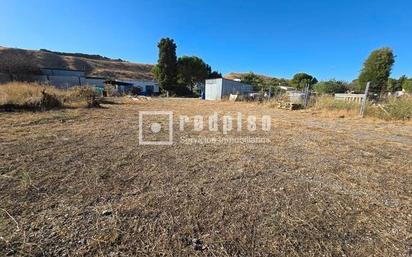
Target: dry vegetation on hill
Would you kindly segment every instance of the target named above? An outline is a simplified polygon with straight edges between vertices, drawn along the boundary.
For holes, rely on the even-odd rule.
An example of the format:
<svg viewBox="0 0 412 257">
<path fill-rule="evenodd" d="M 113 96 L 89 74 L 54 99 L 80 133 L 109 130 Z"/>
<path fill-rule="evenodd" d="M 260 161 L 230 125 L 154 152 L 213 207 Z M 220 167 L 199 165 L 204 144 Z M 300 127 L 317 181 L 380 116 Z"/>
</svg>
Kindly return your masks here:
<svg viewBox="0 0 412 257">
<path fill-rule="evenodd" d="M 311 111 L 297 111 L 293 113 L 250 103 L 214 102 L 185 99 L 159 99 L 151 101 L 106 105 L 101 109 L 75 109 L 36 113 L 0 113 L 0 234 L 0 255 L 33 256 L 405 256 L 411 255 L 412 187 L 412 132 L 410 123 L 377 121 L 355 118 L 322 117 Z M 138 146 L 138 111 L 169 110 L 174 111 L 175 140 L 179 141 L 182 137 L 217 136 L 212 132 L 179 131 L 177 115 L 210 115 L 218 109 L 220 115 L 235 113 L 240 110 L 246 114 L 259 116 L 265 114 L 272 116 L 272 131 L 242 132 L 241 136 L 256 136 L 268 138 L 272 142 L 265 144 L 243 144 L 189 145 L 180 143 L 170 146 Z"/>
<path fill-rule="evenodd" d="M 99 76 L 117 78 L 152 79 L 151 69 L 154 66 L 150 64 L 142 64 L 126 62 L 115 60 L 104 60 L 90 56 L 90 58 L 57 54 L 53 52 L 45 51 L 38 51 L 0 47 L 0 72 L 9 73 L 38 73 L 40 68 L 48 67 L 57 68 L 81 70 L 85 70 L 89 76 Z"/>
</svg>

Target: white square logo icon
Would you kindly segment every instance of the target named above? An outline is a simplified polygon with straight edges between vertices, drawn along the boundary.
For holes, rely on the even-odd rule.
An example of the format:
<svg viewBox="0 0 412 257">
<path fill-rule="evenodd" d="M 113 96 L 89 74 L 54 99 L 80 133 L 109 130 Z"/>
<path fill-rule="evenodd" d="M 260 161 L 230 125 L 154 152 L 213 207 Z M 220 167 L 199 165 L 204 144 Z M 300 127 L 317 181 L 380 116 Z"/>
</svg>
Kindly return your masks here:
<svg viewBox="0 0 412 257">
<path fill-rule="evenodd" d="M 139 145 L 173 145 L 173 112 L 169 111 L 139 111 Z"/>
</svg>

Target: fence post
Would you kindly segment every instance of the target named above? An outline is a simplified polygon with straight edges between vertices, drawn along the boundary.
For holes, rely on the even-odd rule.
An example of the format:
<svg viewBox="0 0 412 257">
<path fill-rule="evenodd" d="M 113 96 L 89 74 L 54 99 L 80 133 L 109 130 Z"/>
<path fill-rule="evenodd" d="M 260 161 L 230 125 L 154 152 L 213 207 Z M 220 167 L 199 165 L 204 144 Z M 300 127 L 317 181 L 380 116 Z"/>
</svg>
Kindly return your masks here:
<svg viewBox="0 0 412 257">
<path fill-rule="evenodd" d="M 304 101 L 304 108 L 306 109 L 308 104 L 309 90 L 310 85 L 308 84 L 305 85 L 304 94 L 305 92 Z"/>
<path fill-rule="evenodd" d="M 360 116 L 363 117 L 364 117 L 364 113 L 366 108 L 366 103 L 369 89 L 370 85 L 370 81 L 369 83 L 368 81 L 365 89 L 364 97 L 363 95 L 360 111 Z"/>
</svg>

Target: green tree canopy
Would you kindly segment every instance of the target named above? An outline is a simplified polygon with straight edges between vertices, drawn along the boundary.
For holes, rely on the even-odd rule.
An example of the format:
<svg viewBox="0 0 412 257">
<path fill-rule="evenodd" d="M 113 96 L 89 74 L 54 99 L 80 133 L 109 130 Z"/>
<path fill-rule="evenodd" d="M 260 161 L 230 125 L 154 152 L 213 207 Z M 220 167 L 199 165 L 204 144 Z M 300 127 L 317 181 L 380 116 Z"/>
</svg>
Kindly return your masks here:
<svg viewBox="0 0 412 257">
<path fill-rule="evenodd" d="M 395 61 L 394 56 L 392 49 L 388 48 L 379 48 L 381 49 L 374 50 L 369 56 L 364 63 L 363 67 L 358 79 L 358 91 L 363 91 L 366 86 L 367 82 L 371 82 L 370 91 L 378 94 L 382 93 L 386 88 L 387 84 L 391 71 L 393 65 Z"/>
<path fill-rule="evenodd" d="M 402 88 L 408 93 L 412 93 L 412 78 L 408 78 L 410 79 L 406 79 L 403 81 Z"/>
<path fill-rule="evenodd" d="M 193 88 L 195 83 L 202 82 L 210 76 L 211 70 L 210 66 L 205 63 L 201 58 L 194 56 L 188 57 L 190 56 L 184 56 L 179 58 L 177 62 L 178 76 L 177 75 L 179 84 L 183 84 L 183 85 L 188 87 L 193 94 Z"/>
<path fill-rule="evenodd" d="M 338 81 L 334 79 L 327 81 L 322 81 L 314 85 L 314 89 L 317 93 L 324 94 L 345 93 L 348 88 L 348 83 L 347 83 L 343 81 Z"/>
<path fill-rule="evenodd" d="M 213 79 L 222 78 L 222 74 L 217 71 L 212 71 L 212 69 L 210 65 L 207 65 L 208 73 L 209 73 L 208 78 L 209 79 Z"/>
<path fill-rule="evenodd" d="M 317 83 L 318 81 L 316 78 L 306 73 L 298 73 L 296 74 L 295 74 L 290 82 L 291 86 L 292 86 L 298 89 L 303 89 L 307 83 L 308 84 L 311 86 Z"/>
<path fill-rule="evenodd" d="M 162 38 L 158 44 L 159 52 L 159 57 L 157 65 L 151 70 L 155 78 L 158 82 L 160 86 L 163 90 L 174 91 L 176 90 L 177 80 L 177 64 L 176 49 L 176 45 L 173 39 L 167 38 Z"/>
<path fill-rule="evenodd" d="M 387 84 L 387 88 L 385 89 L 389 92 L 401 91 L 404 83 L 406 79 L 408 78 L 404 75 L 397 79 L 389 78 Z"/>
<path fill-rule="evenodd" d="M 241 80 L 242 82 L 253 86 L 255 90 L 259 91 L 263 89 L 264 87 L 263 79 L 259 76 L 256 74 L 252 72 L 248 72 L 250 73 L 243 74 L 241 78 Z"/>
<path fill-rule="evenodd" d="M 289 86 L 290 86 L 289 81 L 287 79 L 281 78 L 272 78 L 270 82 L 269 83 L 270 87 Z"/>
</svg>

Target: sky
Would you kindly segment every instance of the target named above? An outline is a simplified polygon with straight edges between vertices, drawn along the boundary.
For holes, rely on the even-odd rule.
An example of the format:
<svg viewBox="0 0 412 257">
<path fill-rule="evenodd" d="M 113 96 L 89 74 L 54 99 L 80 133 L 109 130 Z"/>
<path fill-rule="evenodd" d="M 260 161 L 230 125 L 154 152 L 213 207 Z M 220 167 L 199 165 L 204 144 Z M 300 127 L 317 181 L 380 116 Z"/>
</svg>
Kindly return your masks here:
<svg viewBox="0 0 412 257">
<path fill-rule="evenodd" d="M 0 0 L 0 46 L 30 49 L 45 49 L 68 52 L 77 52 L 102 55 L 140 63 L 156 63 L 158 58 L 157 44 L 162 37 L 169 37 L 175 40 L 177 47 L 177 55 L 199 56 L 213 68 L 224 74 L 231 72 L 252 72 L 276 77 L 291 78 L 296 72 L 307 72 L 321 80 L 334 79 L 351 81 L 357 77 L 364 61 L 372 50 L 382 47 L 392 47 L 396 56 L 396 60 L 391 77 L 398 77 L 404 74 L 412 76 L 412 0 L 343 0 L 339 1 L 325 0 L 244 1 L 212 0 L 177 0 L 173 1 L 161 0 L 144 1 L 136 0 L 99 1 L 85 0 Z"/>
</svg>

